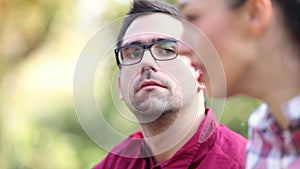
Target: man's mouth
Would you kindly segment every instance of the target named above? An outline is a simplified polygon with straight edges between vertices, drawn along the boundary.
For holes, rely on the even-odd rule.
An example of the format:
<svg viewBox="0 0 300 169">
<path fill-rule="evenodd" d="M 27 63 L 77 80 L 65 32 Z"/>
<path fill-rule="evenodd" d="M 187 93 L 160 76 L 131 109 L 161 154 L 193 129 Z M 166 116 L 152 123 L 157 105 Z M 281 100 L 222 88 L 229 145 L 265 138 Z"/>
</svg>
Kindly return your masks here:
<svg viewBox="0 0 300 169">
<path fill-rule="evenodd" d="M 159 88 L 167 88 L 166 86 L 154 80 L 145 80 L 141 83 L 140 84 L 137 91 L 138 92 L 142 90 L 151 90 Z"/>
</svg>

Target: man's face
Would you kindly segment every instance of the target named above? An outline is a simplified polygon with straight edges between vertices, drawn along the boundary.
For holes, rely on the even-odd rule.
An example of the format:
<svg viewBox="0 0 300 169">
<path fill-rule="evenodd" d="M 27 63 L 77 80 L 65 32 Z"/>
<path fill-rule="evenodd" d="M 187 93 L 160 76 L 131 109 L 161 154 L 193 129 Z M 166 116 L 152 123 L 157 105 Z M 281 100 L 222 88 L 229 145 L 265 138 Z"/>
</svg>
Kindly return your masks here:
<svg viewBox="0 0 300 169">
<path fill-rule="evenodd" d="M 164 61 L 155 60 L 149 50 L 145 50 L 141 62 L 128 66 L 122 66 L 120 72 L 120 93 L 130 109 L 137 117 L 141 123 L 147 123 L 153 121 L 165 112 L 180 111 L 197 98 L 197 84 L 195 70 L 190 66 L 189 59 L 177 56 L 175 59 Z M 133 44 L 150 44 L 162 40 L 170 40 L 179 39 L 183 30 L 181 22 L 174 18 L 165 14 L 156 13 L 139 17 L 133 21 L 127 30 L 123 40 L 122 46 Z M 154 46 L 150 49 L 156 58 L 157 56 L 154 51 Z M 177 50 L 177 47 L 173 49 Z"/>
<path fill-rule="evenodd" d="M 223 1 L 217 0 L 178 0 L 181 12 L 184 18 L 195 26 L 201 31 L 206 35 L 213 45 L 220 58 L 221 66 L 210 62 L 214 62 L 216 61 L 209 60 L 206 55 L 200 56 L 208 61 L 204 64 L 196 55 L 191 52 L 188 54 L 192 59 L 193 64 L 196 68 L 201 69 L 207 68 L 203 70 L 204 74 L 202 80 L 207 84 L 208 88 L 212 87 L 216 89 L 215 91 L 219 91 L 219 88 L 223 88 L 222 83 L 218 82 L 219 75 L 211 74 L 210 79 L 208 76 L 209 68 L 213 72 L 217 72 L 213 69 L 222 69 L 222 64 L 224 70 L 226 81 L 225 88 L 227 91 L 227 96 L 232 96 L 244 89 L 239 85 L 247 73 L 247 70 L 252 61 L 251 55 L 250 57 L 248 53 L 250 53 L 246 43 L 247 36 L 242 28 L 243 21 L 242 17 L 247 17 L 239 10 L 235 10 L 230 8 L 228 0 Z M 191 26 L 187 26 L 184 32 L 184 40 L 195 48 L 201 48 L 201 45 L 197 39 L 197 35 Z M 219 97 L 219 92 L 213 94 L 213 95 Z M 214 82 L 210 80 L 214 78 Z"/>
</svg>

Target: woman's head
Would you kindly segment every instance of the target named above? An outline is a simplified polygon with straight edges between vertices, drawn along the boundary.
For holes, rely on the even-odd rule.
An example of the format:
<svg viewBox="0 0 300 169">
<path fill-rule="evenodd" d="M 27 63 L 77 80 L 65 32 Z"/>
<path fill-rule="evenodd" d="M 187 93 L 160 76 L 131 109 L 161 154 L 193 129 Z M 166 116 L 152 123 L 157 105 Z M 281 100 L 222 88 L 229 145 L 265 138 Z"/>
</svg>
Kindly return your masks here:
<svg viewBox="0 0 300 169">
<path fill-rule="evenodd" d="M 300 36 L 299 1 L 295 0 L 227 0 L 223 1 L 215 0 L 179 0 L 182 16 L 202 31 L 210 40 L 218 53 L 223 65 L 226 78 L 227 97 L 241 93 L 257 97 L 269 87 L 271 83 L 275 84 L 269 79 L 272 77 L 274 81 L 281 83 L 287 80 L 284 76 L 283 71 L 286 75 L 288 70 L 283 64 L 289 62 L 284 60 L 298 57 L 298 64 L 300 68 L 299 46 Z M 189 34 L 188 29 L 185 33 L 185 37 L 194 38 L 197 36 L 194 32 Z M 200 44 L 190 44 L 195 48 Z"/>
<path fill-rule="evenodd" d="M 300 44 L 300 1 L 298 0 L 272 0 L 274 7 L 278 8 L 279 10 L 280 15 L 282 16 L 283 22 L 286 28 L 295 42 L 296 43 Z M 232 8 L 237 9 L 244 5 L 244 3 L 245 5 L 247 0 L 230 0 L 231 2 L 231 6 Z"/>
</svg>

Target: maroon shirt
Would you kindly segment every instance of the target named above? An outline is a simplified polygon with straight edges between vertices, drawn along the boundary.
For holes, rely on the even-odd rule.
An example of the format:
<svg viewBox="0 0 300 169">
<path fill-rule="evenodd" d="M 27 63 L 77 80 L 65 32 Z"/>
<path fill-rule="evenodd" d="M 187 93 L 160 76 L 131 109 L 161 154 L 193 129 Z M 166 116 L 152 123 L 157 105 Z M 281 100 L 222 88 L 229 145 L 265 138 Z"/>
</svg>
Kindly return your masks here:
<svg viewBox="0 0 300 169">
<path fill-rule="evenodd" d="M 245 148 L 247 140 L 243 137 L 224 126 L 218 124 L 213 113 L 210 109 L 207 109 L 205 118 L 192 138 L 168 160 L 160 163 L 156 164 L 153 157 L 151 157 L 150 152 L 143 140 L 143 136 L 141 132 L 137 132 L 133 134 L 128 138 L 114 148 L 103 161 L 93 168 L 96 169 L 157 169 L 161 168 L 172 169 L 245 169 Z"/>
</svg>

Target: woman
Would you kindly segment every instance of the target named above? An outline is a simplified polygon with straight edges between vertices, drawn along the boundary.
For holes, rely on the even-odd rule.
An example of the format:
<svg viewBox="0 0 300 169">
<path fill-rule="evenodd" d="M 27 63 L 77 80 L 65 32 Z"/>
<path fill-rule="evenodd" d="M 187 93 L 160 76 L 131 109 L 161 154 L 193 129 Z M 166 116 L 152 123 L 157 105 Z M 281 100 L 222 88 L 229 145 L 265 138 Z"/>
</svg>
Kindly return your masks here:
<svg viewBox="0 0 300 169">
<path fill-rule="evenodd" d="M 219 55 L 224 68 L 226 79 L 227 98 L 237 94 L 245 94 L 265 101 L 249 118 L 249 135 L 250 139 L 247 150 L 247 168 L 268 168 L 272 169 L 281 168 L 300 168 L 300 75 L 300 0 L 226 0 L 222 1 L 218 0 L 179 0 L 181 10 L 183 17 L 189 21 L 202 31 L 210 39 Z M 210 84 L 204 69 L 204 65 L 191 50 L 186 50 L 182 52 L 191 56 L 194 66 L 201 70 L 200 79 L 203 79 L 206 83 Z M 199 44 L 193 39 L 198 36 L 192 30 L 186 30 L 185 37 L 190 46 L 199 48 Z M 218 92 L 213 95 L 218 96 Z"/>
</svg>

